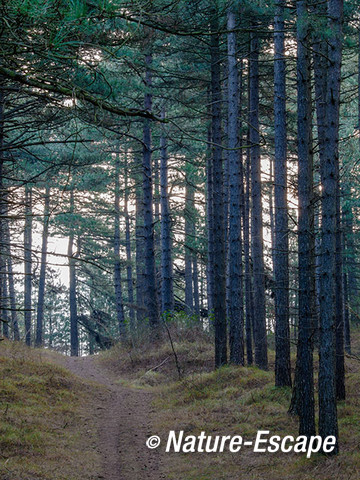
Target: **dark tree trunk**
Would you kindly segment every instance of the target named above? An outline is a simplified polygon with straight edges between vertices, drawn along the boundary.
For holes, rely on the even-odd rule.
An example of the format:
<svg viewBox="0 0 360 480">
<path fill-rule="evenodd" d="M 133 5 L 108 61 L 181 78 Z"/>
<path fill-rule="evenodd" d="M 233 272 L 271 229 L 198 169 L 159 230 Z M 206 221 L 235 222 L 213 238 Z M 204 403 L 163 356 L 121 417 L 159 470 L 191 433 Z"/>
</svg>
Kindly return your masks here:
<svg viewBox="0 0 360 480">
<path fill-rule="evenodd" d="M 26 345 L 31 346 L 32 314 L 32 243 L 32 188 L 27 184 L 25 188 L 25 217 L 24 240 L 24 260 L 25 268 L 24 291 L 24 309 L 25 331 L 25 337 Z"/>
<path fill-rule="evenodd" d="M 237 55 L 236 35 L 235 31 L 236 25 L 235 12 L 230 8 L 227 15 L 227 29 L 232 32 L 227 34 L 228 62 L 228 166 L 229 190 L 229 223 L 228 246 L 228 280 L 227 297 L 229 329 L 230 363 L 244 365 L 244 321 L 243 298 L 242 240 L 241 219 L 243 210 L 242 197 L 242 157 L 240 148 L 239 133 L 239 79 L 236 55 Z"/>
<path fill-rule="evenodd" d="M 198 264 L 197 253 L 195 250 L 193 253 L 193 260 L 192 258 L 193 264 L 192 268 L 193 274 L 193 291 L 194 309 L 194 313 L 198 320 L 200 316 L 200 309 L 199 288 L 199 283 Z"/>
<path fill-rule="evenodd" d="M 151 128 L 149 119 L 145 119 L 143 127 L 143 184 L 144 226 L 143 230 L 145 239 L 145 272 L 144 277 L 146 314 L 149 320 L 149 325 L 153 330 L 157 330 L 160 324 L 159 319 L 159 308 L 157 294 L 156 269 L 155 258 L 154 224 L 153 209 L 152 175 L 151 158 L 152 154 L 151 149 Z M 152 56 L 149 52 L 145 57 L 146 77 L 145 81 L 147 90 L 145 94 L 144 107 L 147 112 L 151 112 L 152 108 L 152 94 L 151 90 L 152 86 Z"/>
<path fill-rule="evenodd" d="M 193 215 L 194 193 L 193 185 L 191 183 L 192 179 L 186 174 L 185 203 L 184 217 L 185 219 L 185 299 L 186 313 L 191 316 L 194 312 L 193 285 L 193 267 L 192 263 L 193 255 L 193 250 L 192 246 L 194 241 L 193 234 Z"/>
<path fill-rule="evenodd" d="M 44 311 L 45 289 L 46 272 L 47 250 L 49 227 L 50 199 L 50 187 L 47 187 L 45 192 L 44 203 L 43 231 L 42 236 L 41 262 L 39 280 L 37 311 L 36 331 L 35 346 L 39 347 L 43 346 Z"/>
<path fill-rule="evenodd" d="M 255 349 L 255 362 L 258 367 L 264 369 L 268 369 L 265 295 L 264 260 L 263 257 L 263 234 L 261 176 L 259 121 L 259 39 L 256 30 L 256 25 L 253 25 L 253 30 L 251 33 L 249 65 L 249 127 L 250 131 L 249 135 L 250 145 L 251 171 L 252 218 L 252 250 L 253 272 L 254 304 L 254 327 Z"/>
<path fill-rule="evenodd" d="M 319 357 L 319 434 L 323 439 L 330 435 L 338 437 L 335 378 L 335 366 L 336 362 L 335 353 L 335 330 L 336 326 L 335 315 L 336 308 L 335 293 L 336 248 L 337 210 L 336 202 L 337 196 L 338 170 L 339 112 L 341 65 L 342 20 L 343 0 L 328 0 L 328 27 L 330 34 L 328 38 L 328 54 L 326 100 L 326 124 L 324 154 L 324 161 L 321 166 L 322 198 L 321 257 L 320 286 L 320 334 Z M 332 453 L 338 453 L 338 444 L 337 444 Z"/>
<path fill-rule="evenodd" d="M 160 154 L 161 158 L 160 173 L 161 207 L 161 262 L 162 282 L 161 282 L 162 313 L 171 313 L 174 308 L 173 285 L 172 247 L 171 232 L 171 222 L 169 202 L 168 181 L 168 163 L 167 144 L 166 134 L 163 128 L 161 133 L 160 142 Z M 163 107 L 162 114 L 162 118 L 165 119 L 165 110 Z"/>
<path fill-rule="evenodd" d="M 3 333 L 4 337 L 9 338 L 9 299 L 7 279 L 6 270 L 6 263 L 4 260 L 2 267 L 4 268 L 3 272 L 1 276 L 2 280 L 2 287 L 1 291 L 2 295 L 1 299 L 2 309 L 2 311 Z"/>
<path fill-rule="evenodd" d="M 145 260 L 145 251 L 144 224 L 144 216 L 143 195 L 142 188 L 139 187 L 139 179 L 137 179 L 136 196 L 136 260 L 136 300 L 137 310 L 136 314 L 137 320 L 137 327 L 143 326 L 145 315 L 145 301 L 144 297 L 145 289 L 145 284 L 144 282 L 145 278 L 144 274 Z"/>
<path fill-rule="evenodd" d="M 315 413 L 313 367 L 313 335 L 314 295 L 313 242 L 312 238 L 313 228 L 313 177 L 312 132 L 311 116 L 312 111 L 311 98 L 311 70 L 308 44 L 309 28 L 307 13 L 307 0 L 299 0 L 297 4 L 297 101 L 298 149 L 298 197 L 299 207 L 298 230 L 299 295 L 299 308 L 297 357 L 292 410 L 299 414 L 299 434 L 308 436 L 315 435 Z"/>
<path fill-rule="evenodd" d="M 284 24 L 284 0 L 277 0 L 276 5 L 274 28 L 275 61 L 274 66 L 274 107 L 275 129 L 275 160 L 274 164 L 275 204 L 275 241 L 273 254 L 274 264 L 275 294 L 275 348 L 276 352 L 275 367 L 275 386 L 291 386 L 290 338 L 289 319 L 289 280 L 288 249 L 288 223 L 287 200 L 287 140 L 286 117 L 286 72 L 284 39 L 285 41 Z"/>
<path fill-rule="evenodd" d="M 73 225 L 70 229 L 68 248 L 69 270 L 69 294 L 70 316 L 70 350 L 71 356 L 79 356 L 79 340 L 78 329 L 77 308 L 76 285 L 76 263 L 74 251 L 74 230 Z M 74 214 L 74 193 L 71 189 L 70 196 L 70 214 Z"/>
<path fill-rule="evenodd" d="M 120 339 L 121 341 L 125 340 L 127 335 L 122 292 L 121 268 L 120 249 L 120 173 L 120 160 L 119 155 L 117 153 L 115 163 L 115 189 L 114 208 L 115 212 L 114 223 L 114 277 L 115 302 L 116 306 L 117 322 L 119 330 Z"/>
<path fill-rule="evenodd" d="M 213 226 L 213 176 L 212 153 L 211 143 L 212 139 L 211 132 L 211 128 L 209 125 L 208 132 L 208 142 L 207 157 L 206 174 L 207 178 L 206 183 L 206 189 L 207 199 L 206 197 L 207 215 L 208 251 L 206 275 L 207 281 L 207 304 L 210 320 L 213 316 L 213 300 L 212 296 L 214 289 L 213 284 L 214 280 L 213 263 L 213 254 L 214 244 L 213 233 L 214 235 Z"/>
<path fill-rule="evenodd" d="M 246 317 L 246 345 L 247 361 L 248 365 L 253 365 L 253 350 L 252 343 L 254 310 L 253 298 L 252 277 L 250 253 L 250 174 L 250 152 L 247 148 L 246 157 L 245 179 L 246 183 L 245 204 L 243 224 L 244 224 L 244 248 L 245 270 L 245 295 Z"/>
<path fill-rule="evenodd" d="M 221 95 L 219 35 L 215 33 L 219 30 L 218 15 L 217 8 L 212 9 L 211 26 L 212 31 L 210 52 L 211 54 L 211 83 L 212 125 L 212 179 L 213 185 L 212 206 L 213 220 L 211 226 L 213 230 L 213 244 L 211 265 L 213 270 L 212 294 L 213 308 L 213 318 L 215 330 L 215 366 L 219 367 L 227 363 L 227 334 L 226 311 L 226 283 L 225 252 L 224 214 L 223 195 L 223 170 L 221 136 Z"/>
<path fill-rule="evenodd" d="M 132 268 L 132 259 L 131 242 L 130 219 L 128 208 L 129 195 L 128 190 L 128 171 L 127 157 L 126 159 L 125 172 L 124 176 L 125 180 L 124 208 L 125 222 L 125 245 L 126 251 L 127 269 L 127 282 L 128 300 L 129 306 L 130 328 L 131 333 L 134 334 L 135 332 L 135 311 L 133 307 L 134 303 L 133 273 Z"/>
</svg>

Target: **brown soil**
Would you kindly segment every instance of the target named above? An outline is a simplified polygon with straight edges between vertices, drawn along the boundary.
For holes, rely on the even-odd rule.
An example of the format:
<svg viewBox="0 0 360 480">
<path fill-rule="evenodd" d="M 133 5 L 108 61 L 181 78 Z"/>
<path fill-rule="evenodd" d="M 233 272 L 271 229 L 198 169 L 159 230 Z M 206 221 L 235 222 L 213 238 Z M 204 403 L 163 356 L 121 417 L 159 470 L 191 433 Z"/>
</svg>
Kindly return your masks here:
<svg viewBox="0 0 360 480">
<path fill-rule="evenodd" d="M 155 433 L 151 427 L 151 415 L 153 411 L 151 393 L 143 390 L 134 389 L 118 384 L 114 375 L 101 364 L 96 357 L 65 357 L 62 362 L 64 366 L 76 375 L 87 381 L 94 382 L 106 388 L 101 395 L 94 389 L 96 400 L 89 408 L 93 410 L 92 417 L 97 431 L 98 444 L 96 448 L 101 457 L 103 466 L 101 474 L 97 476 L 106 480 L 114 480 L 161 479 L 166 477 L 160 473 L 161 459 L 158 450 L 149 450 L 145 444 L 148 437 Z"/>
</svg>

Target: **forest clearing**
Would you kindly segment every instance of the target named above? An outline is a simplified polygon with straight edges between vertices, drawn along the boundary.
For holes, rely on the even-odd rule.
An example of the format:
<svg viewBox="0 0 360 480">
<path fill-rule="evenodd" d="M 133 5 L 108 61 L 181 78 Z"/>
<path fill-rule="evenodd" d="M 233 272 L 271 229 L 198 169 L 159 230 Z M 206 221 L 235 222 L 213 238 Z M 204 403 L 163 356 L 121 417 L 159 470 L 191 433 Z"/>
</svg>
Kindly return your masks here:
<svg viewBox="0 0 360 480">
<path fill-rule="evenodd" d="M 0 3 L 0 480 L 161 479 L 209 480 L 318 479 L 360 480 L 359 393 L 360 321 L 360 5 L 359 0 L 254 0 L 13 0 Z"/>
</svg>

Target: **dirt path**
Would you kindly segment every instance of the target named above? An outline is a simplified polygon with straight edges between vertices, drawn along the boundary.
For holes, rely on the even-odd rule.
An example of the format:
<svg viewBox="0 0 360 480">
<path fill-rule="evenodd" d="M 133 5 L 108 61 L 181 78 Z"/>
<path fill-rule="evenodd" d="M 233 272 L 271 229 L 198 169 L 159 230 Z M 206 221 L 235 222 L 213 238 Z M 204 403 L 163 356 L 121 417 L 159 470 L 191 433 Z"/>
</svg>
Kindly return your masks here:
<svg viewBox="0 0 360 480">
<path fill-rule="evenodd" d="M 77 358 L 65 357 L 64 366 L 83 379 L 95 382 L 106 387 L 106 394 L 101 396 L 96 400 L 94 416 L 96 426 L 98 433 L 99 443 L 97 447 L 103 461 L 103 474 L 97 478 L 108 480 L 139 480 L 146 479 L 155 480 L 167 478 L 160 473 L 160 456 L 157 450 L 149 450 L 145 444 L 147 437 L 157 432 L 152 432 L 150 420 L 152 408 L 151 403 L 151 393 L 140 390 L 136 390 L 117 384 L 115 379 L 108 370 L 101 366 L 95 357 L 85 357 Z"/>
</svg>

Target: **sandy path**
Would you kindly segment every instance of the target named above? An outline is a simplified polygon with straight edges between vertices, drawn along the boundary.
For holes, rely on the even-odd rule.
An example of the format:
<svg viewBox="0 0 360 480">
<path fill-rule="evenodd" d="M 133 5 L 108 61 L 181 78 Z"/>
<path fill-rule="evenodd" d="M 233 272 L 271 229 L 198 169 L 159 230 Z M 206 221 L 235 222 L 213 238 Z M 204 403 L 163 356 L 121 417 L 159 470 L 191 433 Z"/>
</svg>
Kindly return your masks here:
<svg viewBox="0 0 360 480">
<path fill-rule="evenodd" d="M 156 434 L 151 429 L 150 421 L 152 408 L 151 403 L 151 393 L 140 390 L 135 390 L 115 383 L 115 379 L 108 370 L 101 366 L 95 357 L 65 357 L 64 366 L 83 379 L 95 382 L 106 387 L 108 394 L 97 396 L 94 415 L 95 422 L 98 433 L 99 443 L 97 447 L 103 461 L 103 474 L 97 478 L 108 480 L 138 480 L 143 479 L 158 480 L 166 477 L 160 474 L 159 470 L 160 464 L 160 456 L 158 450 L 149 450 L 145 445 L 146 439 L 152 434 Z"/>
</svg>

